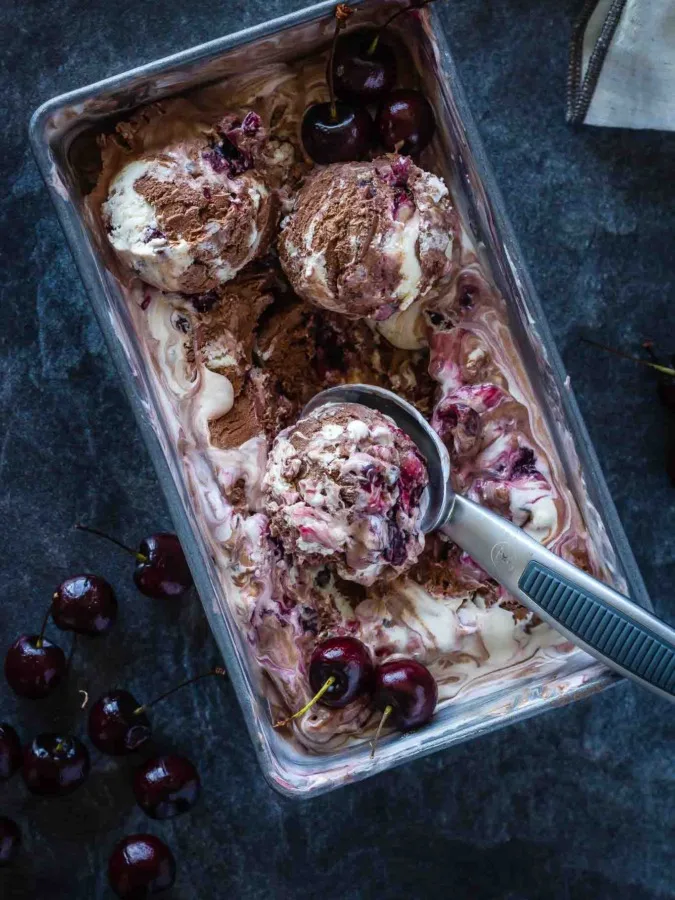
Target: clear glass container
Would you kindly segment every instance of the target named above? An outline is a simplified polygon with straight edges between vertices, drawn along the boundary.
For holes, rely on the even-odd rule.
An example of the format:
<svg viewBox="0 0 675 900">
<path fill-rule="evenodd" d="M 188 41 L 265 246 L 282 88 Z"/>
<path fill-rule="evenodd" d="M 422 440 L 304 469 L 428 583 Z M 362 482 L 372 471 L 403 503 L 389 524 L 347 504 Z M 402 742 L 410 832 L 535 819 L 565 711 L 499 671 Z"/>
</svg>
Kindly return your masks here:
<svg viewBox="0 0 675 900">
<path fill-rule="evenodd" d="M 83 216 L 83 199 L 90 185 L 83 161 L 95 131 L 138 106 L 264 64 L 296 59 L 326 47 L 333 31 L 333 0 L 208 43 L 51 100 L 36 111 L 30 125 L 31 142 L 94 309 L 149 450 L 179 536 L 183 543 L 204 609 L 234 685 L 263 773 L 272 786 L 287 796 L 304 797 L 321 793 L 597 692 L 616 682 L 618 677 L 582 652 L 571 653 L 555 674 L 528 676 L 483 696 L 455 700 L 443 706 L 426 728 L 383 741 L 373 761 L 365 744 L 326 756 L 304 752 L 272 728 L 267 701 L 259 688 L 259 676 L 221 589 L 215 566 L 201 535 L 176 448 L 172 444 L 152 376 L 132 327 L 126 303 L 114 278 L 109 274 Z M 407 16 L 403 40 L 421 77 L 423 89 L 435 107 L 439 128 L 438 143 L 446 160 L 453 195 L 485 251 L 493 277 L 508 303 L 511 328 L 527 373 L 532 382 L 566 474 L 568 489 L 579 506 L 590 534 L 617 586 L 648 609 L 650 603 L 574 397 L 516 243 L 466 101 L 433 5 L 413 20 Z M 378 22 L 391 12 L 393 3 L 359 2 L 359 22 Z"/>
</svg>

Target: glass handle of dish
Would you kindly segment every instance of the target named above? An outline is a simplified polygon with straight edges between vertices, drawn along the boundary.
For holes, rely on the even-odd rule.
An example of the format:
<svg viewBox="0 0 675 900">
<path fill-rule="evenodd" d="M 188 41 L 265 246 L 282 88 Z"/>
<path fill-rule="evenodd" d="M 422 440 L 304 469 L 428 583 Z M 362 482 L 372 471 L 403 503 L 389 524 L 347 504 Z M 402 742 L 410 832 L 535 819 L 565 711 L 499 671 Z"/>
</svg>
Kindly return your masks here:
<svg viewBox="0 0 675 900">
<path fill-rule="evenodd" d="M 675 629 L 605 584 L 552 553 L 522 530 L 498 515 L 458 495 L 442 532 L 468 553 L 475 562 L 519 600 L 575 643 L 612 668 L 671 700 L 675 699 Z"/>
</svg>

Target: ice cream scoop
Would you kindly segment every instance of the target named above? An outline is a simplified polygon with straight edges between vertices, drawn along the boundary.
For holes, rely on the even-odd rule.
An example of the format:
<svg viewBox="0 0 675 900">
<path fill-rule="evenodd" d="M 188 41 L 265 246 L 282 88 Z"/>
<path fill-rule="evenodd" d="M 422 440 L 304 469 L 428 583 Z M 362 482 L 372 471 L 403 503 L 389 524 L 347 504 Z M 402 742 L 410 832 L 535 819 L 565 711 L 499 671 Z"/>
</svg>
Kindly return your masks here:
<svg viewBox="0 0 675 900">
<path fill-rule="evenodd" d="M 430 296 L 444 284 L 452 270 L 451 258 L 457 225 L 456 213 L 451 205 L 447 188 L 442 179 L 419 168 L 407 157 L 392 155 L 369 162 L 351 162 L 327 166 L 309 177 L 297 195 L 294 211 L 282 224 L 279 246 L 281 263 L 296 293 L 308 302 L 353 318 L 371 318 L 381 321 L 407 308 L 416 300 Z"/>
<path fill-rule="evenodd" d="M 277 181 L 275 169 L 288 169 L 293 156 L 289 146 L 268 141 L 259 118 L 255 113 L 249 113 L 242 122 L 227 116 L 217 128 L 205 129 L 201 134 L 169 145 L 156 153 L 146 153 L 128 162 L 112 179 L 102 211 L 110 242 L 121 261 L 143 280 L 164 291 L 198 294 L 207 292 L 233 279 L 242 268 L 267 250 L 278 221 L 280 205 L 273 184 Z"/>
<path fill-rule="evenodd" d="M 368 585 L 381 578 L 395 577 L 413 565 L 423 548 L 421 497 L 427 484 L 426 468 L 414 442 L 389 418 L 376 410 L 348 403 L 328 403 L 313 410 L 277 436 L 269 456 L 265 479 L 265 506 L 272 536 L 278 538 L 297 563 L 329 566 L 345 579 Z"/>
<path fill-rule="evenodd" d="M 439 529 L 467 553 L 486 572 L 522 603 L 585 650 L 612 668 L 671 700 L 675 698 L 675 629 L 619 593 L 548 550 L 509 521 L 462 496 L 453 493 L 450 482 L 450 458 L 442 440 L 415 408 L 390 391 L 372 386 L 355 384 L 331 388 L 318 394 L 302 412 L 306 415 L 328 403 L 359 405 L 389 417 L 413 440 L 426 463 L 428 482 L 422 504 L 421 530 L 428 532 Z"/>
</svg>

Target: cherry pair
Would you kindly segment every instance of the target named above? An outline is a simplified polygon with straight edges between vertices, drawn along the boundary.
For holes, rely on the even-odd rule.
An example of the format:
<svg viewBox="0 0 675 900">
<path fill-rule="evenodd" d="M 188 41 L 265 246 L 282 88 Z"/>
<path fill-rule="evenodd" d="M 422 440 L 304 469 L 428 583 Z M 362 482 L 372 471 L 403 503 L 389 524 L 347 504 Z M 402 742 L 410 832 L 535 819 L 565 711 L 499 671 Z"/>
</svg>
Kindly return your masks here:
<svg viewBox="0 0 675 900">
<path fill-rule="evenodd" d="M 309 683 L 315 694 L 311 701 L 292 716 L 279 722 L 277 728 L 306 713 L 317 701 L 331 708 L 343 708 L 360 696 L 372 695 L 374 704 L 383 713 L 373 745 L 373 755 L 375 744 L 384 725 L 388 721 L 399 730 L 409 730 L 420 726 L 431 720 L 438 697 L 437 684 L 427 667 L 415 660 L 406 658 L 394 659 L 375 667 L 367 647 L 356 638 L 347 636 L 327 639 L 317 645 L 311 657 L 309 669 Z"/>
<path fill-rule="evenodd" d="M 328 102 L 311 105 L 305 112 L 301 129 L 302 140 L 306 151 L 316 163 L 323 164 L 363 159 L 379 140 L 387 151 L 416 156 L 431 140 L 435 130 L 435 120 L 432 107 L 421 92 L 409 89 L 393 90 L 397 73 L 396 57 L 392 49 L 380 40 L 383 31 L 399 15 L 411 8 L 419 8 L 427 3 L 414 1 L 406 9 L 397 11 L 378 29 L 367 28 L 339 36 L 353 11 L 347 4 L 338 4 L 335 14 L 336 26 L 328 62 L 327 77 L 330 98 Z M 378 109 L 374 123 L 365 104 L 378 104 Z"/>
</svg>

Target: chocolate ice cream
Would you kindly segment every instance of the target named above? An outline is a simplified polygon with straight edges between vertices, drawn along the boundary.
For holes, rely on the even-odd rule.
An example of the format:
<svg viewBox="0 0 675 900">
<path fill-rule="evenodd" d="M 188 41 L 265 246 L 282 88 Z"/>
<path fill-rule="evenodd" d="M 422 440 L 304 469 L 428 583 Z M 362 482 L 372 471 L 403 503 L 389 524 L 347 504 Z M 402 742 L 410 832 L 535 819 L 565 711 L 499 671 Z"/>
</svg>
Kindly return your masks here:
<svg viewBox="0 0 675 900">
<path fill-rule="evenodd" d="M 280 204 L 274 185 L 280 182 L 292 163 L 293 152 L 289 145 L 269 141 L 258 115 L 250 111 L 241 122 L 232 116 L 225 117 L 217 127 L 203 129 L 199 134 L 165 146 L 158 152 L 145 153 L 125 164 L 111 181 L 102 212 L 111 244 L 122 262 L 145 281 L 163 290 L 196 294 L 206 292 L 233 279 L 244 266 L 268 250 L 279 218 Z"/>
<path fill-rule="evenodd" d="M 428 480 L 426 468 L 412 440 L 385 415 L 357 404 L 326 404 L 278 435 L 270 454 L 265 479 L 266 505 L 271 534 L 278 538 L 296 563 L 326 564 L 334 568 L 341 577 L 365 585 L 373 584 L 377 579 L 397 576 L 414 564 L 424 546 L 424 537 L 420 529 L 422 495 Z"/>
<path fill-rule="evenodd" d="M 457 221 L 446 186 L 440 178 L 422 170 L 405 157 L 393 155 L 369 162 L 336 164 L 320 170 L 308 178 L 297 196 L 294 211 L 282 225 L 279 248 L 281 263 L 297 294 L 309 302 L 352 318 L 365 317 L 382 320 L 439 290 L 452 272 L 452 257 Z"/>
</svg>

